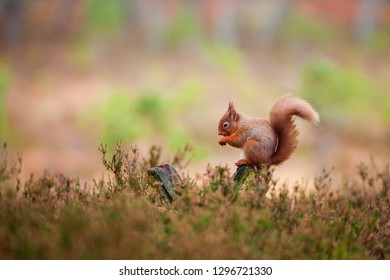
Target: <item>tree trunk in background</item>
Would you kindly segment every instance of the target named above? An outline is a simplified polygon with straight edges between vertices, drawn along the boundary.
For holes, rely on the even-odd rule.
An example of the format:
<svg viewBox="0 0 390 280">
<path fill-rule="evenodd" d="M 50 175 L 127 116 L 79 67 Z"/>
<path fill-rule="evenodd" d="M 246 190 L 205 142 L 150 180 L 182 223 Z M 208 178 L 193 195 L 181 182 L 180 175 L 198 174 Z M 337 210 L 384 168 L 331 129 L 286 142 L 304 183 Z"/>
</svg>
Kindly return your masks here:
<svg viewBox="0 0 390 280">
<path fill-rule="evenodd" d="M 0 15 L 4 20 L 5 28 L 4 33 L 5 31 L 5 38 L 4 38 L 6 45 L 11 47 L 15 45 L 19 42 L 21 35 L 21 29 L 23 17 L 24 7 L 24 0 L 4 0 L 0 2 Z"/>
<path fill-rule="evenodd" d="M 382 5 L 382 0 L 361 0 L 361 4 L 357 16 L 355 26 L 355 32 L 356 36 L 360 43 L 363 43 L 370 39 L 375 32 L 379 13 L 380 9 Z"/>
<path fill-rule="evenodd" d="M 275 41 L 280 35 L 283 29 L 293 7 L 295 0 L 272 0 L 272 6 L 269 6 L 268 12 L 265 20 L 264 21 L 264 26 L 262 27 L 262 31 L 259 37 L 260 37 L 261 44 L 266 45 L 272 45 Z"/>
<path fill-rule="evenodd" d="M 236 20 L 236 2 L 233 0 L 221 0 L 217 3 L 219 4 L 219 9 L 217 9 L 216 14 L 214 29 L 215 36 L 217 40 L 230 45 L 234 45 L 238 43 L 238 36 Z"/>
<path fill-rule="evenodd" d="M 167 15 L 164 9 L 164 3 L 157 0 L 151 1 L 139 0 L 135 0 L 132 7 L 135 9 L 133 16 L 134 16 L 140 21 L 138 22 L 144 30 L 144 34 L 146 42 L 147 47 L 151 49 L 159 48 L 163 44 L 164 36 L 167 26 Z"/>
<path fill-rule="evenodd" d="M 62 31 L 64 27 L 65 28 L 71 14 L 73 8 L 77 1 L 73 0 L 61 0 L 59 4 L 59 6 L 56 12 L 56 15 L 53 21 L 52 28 L 52 33 L 56 34 Z"/>
</svg>

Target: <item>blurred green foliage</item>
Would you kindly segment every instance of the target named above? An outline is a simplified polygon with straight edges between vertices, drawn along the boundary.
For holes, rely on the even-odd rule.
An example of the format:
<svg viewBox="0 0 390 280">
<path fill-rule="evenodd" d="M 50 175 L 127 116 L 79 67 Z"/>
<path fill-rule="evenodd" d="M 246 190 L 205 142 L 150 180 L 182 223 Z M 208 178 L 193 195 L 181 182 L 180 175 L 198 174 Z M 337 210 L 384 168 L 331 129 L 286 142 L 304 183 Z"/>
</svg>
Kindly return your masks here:
<svg viewBox="0 0 390 280">
<path fill-rule="evenodd" d="M 202 30 L 196 16 L 192 10 L 188 9 L 183 9 L 178 17 L 168 28 L 166 32 L 165 37 L 166 42 L 170 45 L 177 45 L 182 43 L 186 41 L 191 38 L 196 41 L 200 38 L 202 34 Z"/>
<path fill-rule="evenodd" d="M 5 66 L 5 65 L 0 64 L 0 134 L 1 140 L 5 141 L 8 136 L 9 138 L 9 127 L 6 109 L 5 98 L 6 90 L 8 86 L 9 82 L 10 76 L 9 72 Z"/>
<path fill-rule="evenodd" d="M 373 36 L 366 42 L 365 46 L 371 51 L 383 53 L 387 53 L 390 47 L 390 37 L 389 30 L 387 29 L 382 28 L 373 34 Z"/>
<path fill-rule="evenodd" d="M 205 53 L 207 57 L 225 73 L 231 78 L 235 78 L 238 75 L 242 74 L 245 68 L 245 62 L 242 53 L 236 48 L 229 46 L 221 44 L 215 43 L 212 43 L 205 45 Z"/>
<path fill-rule="evenodd" d="M 302 73 L 302 92 L 303 96 L 312 102 L 315 107 L 319 110 L 320 114 L 337 123 L 342 123 L 343 120 L 349 119 L 356 120 L 373 113 L 377 111 L 376 104 L 376 91 L 373 81 L 365 74 L 361 71 L 354 69 L 339 66 L 327 60 L 314 60 L 306 65 Z"/>
<path fill-rule="evenodd" d="M 138 115 L 134 113 L 135 110 L 131 96 L 121 91 L 114 91 L 109 96 L 97 110 L 95 114 L 102 128 L 102 141 L 113 147 L 117 140 L 127 140 L 139 138 L 142 127 Z"/>
<path fill-rule="evenodd" d="M 205 43 L 203 48 L 205 57 L 214 65 L 218 68 L 218 69 L 225 77 L 225 83 L 229 85 L 233 90 L 241 95 L 248 101 L 257 100 L 259 92 L 259 87 L 261 87 L 257 80 L 254 79 L 249 68 L 250 63 L 246 59 L 248 58 L 239 49 L 233 46 L 210 41 Z"/>
<path fill-rule="evenodd" d="M 85 39 L 81 39 L 71 43 L 69 49 L 68 60 L 81 69 L 86 69 L 94 63 L 94 59 L 96 59 L 96 54 L 93 49 L 91 45 L 87 43 Z"/>
<path fill-rule="evenodd" d="M 99 33 L 102 35 L 110 35 L 120 30 L 120 27 L 126 18 L 126 5 L 123 5 L 123 0 L 112 0 L 108 1 L 102 0 L 95 0 L 89 1 L 88 16 L 88 26 L 91 31 Z"/>
<path fill-rule="evenodd" d="M 384 119 L 387 126 L 388 127 L 390 127 L 390 97 L 389 93 L 390 89 L 390 84 L 386 89 L 386 91 L 382 93 L 381 100 L 382 101 L 380 101 L 382 105 L 381 106 L 383 109 Z M 390 130 L 389 133 L 390 135 Z"/>
<path fill-rule="evenodd" d="M 178 90 L 169 96 L 158 90 L 149 90 L 136 94 L 131 94 L 125 91 L 113 91 L 101 105 L 93 113 L 93 120 L 100 125 L 101 136 L 99 141 L 105 143 L 110 147 L 114 147 L 118 140 L 127 141 L 140 141 L 148 139 L 156 144 L 167 146 L 172 150 L 177 150 L 182 149 L 187 145 L 197 149 L 197 156 L 193 159 L 202 158 L 207 154 L 207 150 L 201 143 L 197 143 L 194 137 L 192 137 L 191 120 L 184 122 L 181 120 L 188 110 L 196 101 L 200 95 L 203 89 L 202 80 L 195 79 L 184 82 Z"/>
<path fill-rule="evenodd" d="M 303 41 L 307 41 L 311 43 L 322 43 L 333 40 L 337 32 L 325 24 L 318 21 L 312 18 L 308 18 L 308 17 L 301 14 L 295 13 L 289 19 L 284 31 L 284 35 L 289 42 Z"/>
</svg>

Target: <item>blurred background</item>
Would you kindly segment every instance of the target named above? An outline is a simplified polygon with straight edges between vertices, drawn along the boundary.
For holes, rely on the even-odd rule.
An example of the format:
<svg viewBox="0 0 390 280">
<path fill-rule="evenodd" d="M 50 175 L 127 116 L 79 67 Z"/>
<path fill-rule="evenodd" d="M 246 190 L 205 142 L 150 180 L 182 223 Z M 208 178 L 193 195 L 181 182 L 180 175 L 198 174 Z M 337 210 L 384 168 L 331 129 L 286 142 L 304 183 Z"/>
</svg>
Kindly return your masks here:
<svg viewBox="0 0 390 280">
<path fill-rule="evenodd" d="M 217 125 L 230 100 L 234 101 L 238 111 L 247 115 L 268 117 L 269 108 L 276 99 L 288 92 L 309 100 L 322 116 L 319 127 L 297 120 L 300 131 L 298 151 L 275 172 L 282 181 L 311 180 L 324 168 L 333 168 L 342 176 L 347 176 L 360 161 L 368 162 L 372 157 L 377 164 L 386 163 L 390 154 L 390 0 L 247 0 L 243 1 L 225 0 L 148 0 L 0 0 L 0 141 L 7 142 L 10 152 L 22 151 L 23 157 L 23 177 L 31 173 L 58 172 L 88 180 L 102 175 L 103 170 L 98 145 L 105 142 L 112 151 L 117 140 L 138 146 L 142 154 L 146 154 L 152 144 L 163 148 L 163 162 L 188 143 L 192 148 L 189 172 L 203 174 L 208 163 L 227 165 L 233 169 L 240 152 L 235 148 L 218 146 Z"/>
</svg>

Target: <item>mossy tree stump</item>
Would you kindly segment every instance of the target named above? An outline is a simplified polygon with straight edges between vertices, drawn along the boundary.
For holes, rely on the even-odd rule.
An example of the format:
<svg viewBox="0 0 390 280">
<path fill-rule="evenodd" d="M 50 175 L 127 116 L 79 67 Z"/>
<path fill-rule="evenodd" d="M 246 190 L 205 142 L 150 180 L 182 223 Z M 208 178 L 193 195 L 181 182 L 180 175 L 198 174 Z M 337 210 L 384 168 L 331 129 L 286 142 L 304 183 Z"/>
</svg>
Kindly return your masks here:
<svg viewBox="0 0 390 280">
<path fill-rule="evenodd" d="M 250 188 L 257 187 L 259 192 L 263 194 L 268 191 L 270 182 L 271 182 L 272 174 L 267 166 L 263 167 L 260 169 L 254 169 L 252 166 L 243 165 L 239 166 L 233 175 L 233 179 L 240 190 L 246 190 Z M 180 176 L 176 170 L 172 165 L 168 164 L 164 164 L 156 167 L 150 168 L 147 172 L 155 181 L 159 182 L 158 188 L 159 192 L 162 197 L 168 199 L 171 203 L 177 195 L 175 191 L 175 185 L 179 184 L 181 180 Z"/>
<path fill-rule="evenodd" d="M 167 199 L 171 202 L 173 201 L 176 196 L 175 187 L 175 185 L 181 181 L 180 175 L 178 173 L 172 165 L 167 164 L 163 164 L 156 167 L 151 168 L 147 171 L 150 177 L 151 176 L 156 181 L 161 183 L 158 187 L 161 196 Z"/>
<path fill-rule="evenodd" d="M 238 167 L 237 168 L 237 169 L 233 175 L 233 180 L 237 183 L 239 184 L 244 182 L 245 180 L 254 170 L 251 166 L 246 165 L 242 165 Z"/>
<path fill-rule="evenodd" d="M 239 166 L 233 176 L 234 180 L 241 190 L 255 189 L 259 194 L 263 194 L 267 193 L 271 185 L 275 185 L 277 183 L 272 178 L 272 173 L 274 172 L 270 169 L 268 165 L 264 165 L 259 168 L 255 168 L 245 165 L 241 165 L 243 166 Z"/>
</svg>

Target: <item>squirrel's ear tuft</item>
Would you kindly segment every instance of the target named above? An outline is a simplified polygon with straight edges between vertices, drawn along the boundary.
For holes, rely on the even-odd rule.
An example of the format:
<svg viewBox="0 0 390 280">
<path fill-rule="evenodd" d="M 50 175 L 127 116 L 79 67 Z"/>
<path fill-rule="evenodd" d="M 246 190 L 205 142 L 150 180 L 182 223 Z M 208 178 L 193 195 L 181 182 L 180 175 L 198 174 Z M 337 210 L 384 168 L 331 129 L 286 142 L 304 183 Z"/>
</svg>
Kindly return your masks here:
<svg viewBox="0 0 390 280">
<path fill-rule="evenodd" d="M 234 105 L 232 101 L 229 101 L 229 105 L 228 109 L 229 111 L 234 110 L 235 110 Z"/>
<path fill-rule="evenodd" d="M 237 121 L 237 113 L 234 107 L 234 105 L 232 101 L 230 101 L 229 104 L 228 112 L 229 112 L 230 119 L 234 121 Z"/>
</svg>

